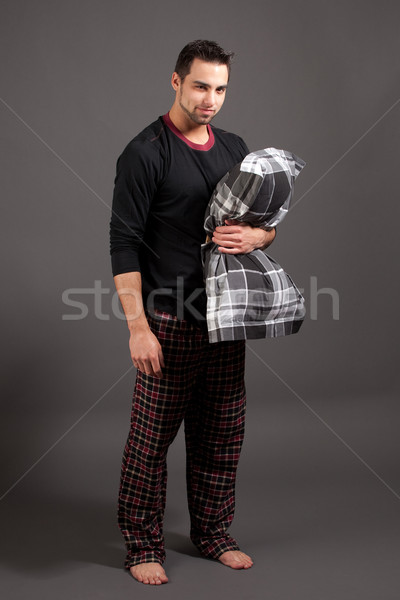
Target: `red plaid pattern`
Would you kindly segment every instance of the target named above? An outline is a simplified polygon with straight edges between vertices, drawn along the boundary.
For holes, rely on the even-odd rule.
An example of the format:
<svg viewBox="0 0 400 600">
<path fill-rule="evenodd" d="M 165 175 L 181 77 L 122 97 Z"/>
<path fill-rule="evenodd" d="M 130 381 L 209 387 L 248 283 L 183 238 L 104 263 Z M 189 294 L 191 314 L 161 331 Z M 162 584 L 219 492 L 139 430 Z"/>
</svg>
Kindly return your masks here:
<svg viewBox="0 0 400 600">
<path fill-rule="evenodd" d="M 235 500 L 235 482 L 237 466 L 244 435 L 245 407 L 244 367 L 245 357 L 245 340 L 209 344 L 207 331 L 158 310 L 154 316 L 148 316 L 150 327 L 160 341 L 164 354 L 165 366 L 162 380 L 138 372 L 133 399 L 130 431 L 124 453 L 122 466 L 118 516 L 120 528 L 124 536 L 127 548 L 126 568 L 142 562 L 163 562 L 165 558 L 163 531 L 163 519 L 166 496 L 166 457 L 168 448 L 174 439 L 183 419 L 184 423 L 187 457 L 187 489 L 191 526 L 190 537 L 201 553 L 210 558 L 217 558 L 225 551 L 239 549 L 237 542 L 226 532 L 233 519 Z"/>
</svg>

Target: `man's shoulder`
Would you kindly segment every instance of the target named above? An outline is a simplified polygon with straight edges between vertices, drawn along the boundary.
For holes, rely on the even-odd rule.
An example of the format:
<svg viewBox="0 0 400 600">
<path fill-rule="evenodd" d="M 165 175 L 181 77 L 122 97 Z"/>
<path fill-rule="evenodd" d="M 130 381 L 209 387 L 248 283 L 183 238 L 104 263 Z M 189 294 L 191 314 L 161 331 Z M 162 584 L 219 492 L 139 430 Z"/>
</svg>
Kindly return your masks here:
<svg viewBox="0 0 400 600">
<path fill-rule="evenodd" d="M 165 126 L 161 116 L 154 121 L 146 127 L 132 139 L 130 143 L 136 142 L 139 143 L 153 143 L 159 141 L 165 131 Z"/>
<path fill-rule="evenodd" d="M 248 153 L 248 149 L 246 144 L 243 139 L 243 138 L 236 134 L 214 126 L 212 124 L 212 130 L 216 139 L 226 145 L 232 146 L 232 145 L 237 147 L 246 154 Z"/>
<path fill-rule="evenodd" d="M 128 143 L 122 152 L 120 157 L 127 157 L 131 159 L 136 158 L 143 160 L 159 157 L 160 155 L 164 155 L 166 147 L 165 138 L 165 127 L 161 118 L 158 118 L 146 127 L 132 139 Z"/>
<path fill-rule="evenodd" d="M 128 149 L 133 147 L 142 146 L 150 146 L 154 145 L 156 146 L 162 142 L 163 135 L 165 134 L 165 127 L 163 122 L 161 118 L 157 118 L 157 119 L 147 126 L 139 133 L 133 138 L 129 142 L 126 147 Z"/>
</svg>

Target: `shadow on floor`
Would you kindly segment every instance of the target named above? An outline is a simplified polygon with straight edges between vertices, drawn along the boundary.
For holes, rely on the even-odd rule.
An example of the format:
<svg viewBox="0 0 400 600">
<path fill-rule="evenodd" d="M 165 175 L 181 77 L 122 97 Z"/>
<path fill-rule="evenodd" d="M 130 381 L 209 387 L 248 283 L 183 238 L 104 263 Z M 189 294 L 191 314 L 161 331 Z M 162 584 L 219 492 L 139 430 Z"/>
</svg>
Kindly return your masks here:
<svg viewBox="0 0 400 600">
<path fill-rule="evenodd" d="M 92 502 L 81 499 L 53 497 L 46 495 L 42 497 L 31 493 L 23 497 L 14 493 L 2 501 L 2 511 L 1 535 L 3 543 L 0 552 L 2 564 L 16 570 L 40 575 L 42 571 L 57 571 L 71 568 L 72 563 L 89 562 L 115 568 L 122 568 L 125 554 L 123 541 L 116 525 L 115 505 L 99 500 Z"/>
<path fill-rule="evenodd" d="M 197 557 L 197 558 L 201 556 L 200 554 L 190 540 L 189 537 L 182 534 L 169 531 L 165 531 L 165 546 L 167 551 L 170 550 L 174 551 L 180 554 L 183 554 L 188 556 Z"/>
<path fill-rule="evenodd" d="M 8 568 L 40 577 L 44 574 L 61 572 L 75 568 L 80 563 L 97 564 L 117 569 L 123 569 L 125 550 L 123 540 L 116 523 L 116 504 L 99 499 L 93 501 L 75 498 L 71 498 L 34 494 L 24 496 L 15 494 L 2 501 L 2 511 L 1 535 L 3 543 L 0 550 L 0 562 Z M 166 542 L 166 549 L 190 556 L 197 557 L 201 556 L 188 537 L 168 530 L 165 534 Z"/>
</svg>

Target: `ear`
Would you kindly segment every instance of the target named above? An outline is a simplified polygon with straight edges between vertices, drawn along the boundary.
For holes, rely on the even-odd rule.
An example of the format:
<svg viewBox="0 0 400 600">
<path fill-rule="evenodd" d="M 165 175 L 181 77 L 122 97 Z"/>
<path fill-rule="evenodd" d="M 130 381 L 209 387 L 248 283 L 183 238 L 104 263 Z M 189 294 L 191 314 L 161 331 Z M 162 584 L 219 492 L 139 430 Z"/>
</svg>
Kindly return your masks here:
<svg viewBox="0 0 400 600">
<path fill-rule="evenodd" d="M 180 76 L 175 72 L 172 74 L 171 83 L 171 84 L 174 90 L 176 91 L 179 89 L 181 82 Z"/>
</svg>

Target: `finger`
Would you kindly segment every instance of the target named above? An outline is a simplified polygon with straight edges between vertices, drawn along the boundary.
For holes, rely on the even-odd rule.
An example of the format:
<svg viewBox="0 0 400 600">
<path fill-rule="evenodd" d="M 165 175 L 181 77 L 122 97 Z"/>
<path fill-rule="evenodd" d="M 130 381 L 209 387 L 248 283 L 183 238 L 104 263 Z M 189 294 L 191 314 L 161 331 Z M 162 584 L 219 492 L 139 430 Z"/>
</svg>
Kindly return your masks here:
<svg viewBox="0 0 400 600">
<path fill-rule="evenodd" d="M 218 248 L 219 252 L 229 254 L 243 254 L 245 253 L 242 249 L 223 247 L 225 246 L 219 246 Z"/>
<path fill-rule="evenodd" d="M 160 349 L 159 354 L 159 358 L 160 366 L 163 368 L 165 368 L 164 356 L 163 355 L 162 349 Z"/>
<path fill-rule="evenodd" d="M 231 235 L 237 233 L 242 233 L 243 229 L 243 226 L 237 225 L 226 225 L 219 228 L 217 228 L 213 231 L 215 232 L 222 235 Z"/>
<path fill-rule="evenodd" d="M 236 233 L 241 231 L 242 227 L 241 225 L 226 225 L 222 226 L 219 226 L 215 228 L 214 232 L 221 234 L 227 234 Z"/>
<path fill-rule="evenodd" d="M 150 360 L 149 362 L 149 359 L 145 359 L 141 361 L 141 370 L 147 375 L 153 376 L 154 375 Z"/>
<path fill-rule="evenodd" d="M 215 234 L 212 239 L 215 240 L 215 243 L 220 243 L 227 242 L 232 243 L 241 241 L 241 239 L 238 232 L 236 233 L 238 234 Z"/>
<path fill-rule="evenodd" d="M 145 371 L 144 366 L 141 361 L 137 360 L 139 361 L 136 361 L 136 366 L 137 370 L 143 372 L 141 373 L 145 373 Z"/>
<path fill-rule="evenodd" d="M 151 361 L 150 366 L 152 373 L 151 373 L 154 377 L 158 378 L 162 378 L 162 371 L 161 369 L 158 354 L 157 357 L 153 358 Z"/>
<path fill-rule="evenodd" d="M 143 360 L 136 360 L 137 366 L 136 368 L 147 375 L 159 378 L 162 378 L 162 372 L 157 358 L 154 363 L 154 365 L 151 359 L 145 359 Z"/>
<path fill-rule="evenodd" d="M 214 243 L 216 243 L 218 246 L 231 248 L 235 247 L 239 247 L 238 245 L 240 244 L 240 240 L 234 240 L 216 239 Z"/>
</svg>

